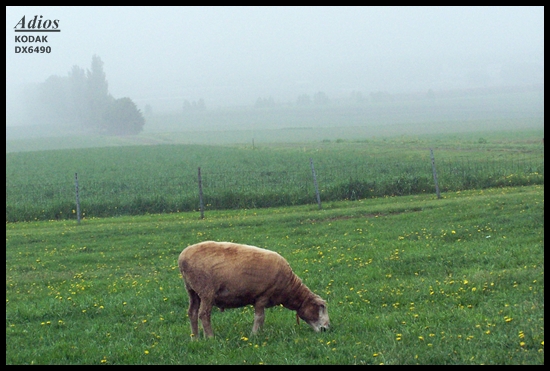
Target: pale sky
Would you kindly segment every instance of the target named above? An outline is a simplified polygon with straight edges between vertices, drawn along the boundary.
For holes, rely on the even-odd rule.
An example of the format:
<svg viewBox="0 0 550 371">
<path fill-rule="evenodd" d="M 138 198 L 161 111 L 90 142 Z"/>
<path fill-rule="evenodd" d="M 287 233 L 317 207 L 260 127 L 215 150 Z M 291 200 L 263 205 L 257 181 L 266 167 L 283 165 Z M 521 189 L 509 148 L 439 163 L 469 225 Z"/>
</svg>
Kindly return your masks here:
<svg viewBox="0 0 550 371">
<path fill-rule="evenodd" d="M 291 101 L 301 94 L 322 91 L 331 97 L 347 94 L 354 90 L 367 94 L 372 91 L 398 92 L 461 88 L 478 83 L 463 76 L 485 76 L 481 83 L 496 86 L 517 83 L 533 84 L 544 75 L 544 7 L 44 7 L 21 7 L 7 6 L 6 11 L 6 81 L 7 111 L 16 110 L 21 85 L 44 82 L 51 75 L 66 76 L 73 65 L 89 70 L 94 53 L 102 59 L 110 92 L 115 98 L 130 97 L 140 106 L 150 104 L 161 109 L 177 109 L 185 98 L 190 101 L 203 98 L 208 106 L 251 105 L 259 97 L 272 97 L 277 101 Z M 24 15 L 28 24 L 36 14 L 44 20 L 59 20 L 60 33 L 15 33 L 14 29 Z M 51 53 L 37 54 L 15 53 L 15 46 L 51 46 Z M 14 38 L 19 35 L 47 35 L 47 43 L 17 43 Z M 509 79 L 501 73 L 505 68 L 529 71 Z"/>
</svg>

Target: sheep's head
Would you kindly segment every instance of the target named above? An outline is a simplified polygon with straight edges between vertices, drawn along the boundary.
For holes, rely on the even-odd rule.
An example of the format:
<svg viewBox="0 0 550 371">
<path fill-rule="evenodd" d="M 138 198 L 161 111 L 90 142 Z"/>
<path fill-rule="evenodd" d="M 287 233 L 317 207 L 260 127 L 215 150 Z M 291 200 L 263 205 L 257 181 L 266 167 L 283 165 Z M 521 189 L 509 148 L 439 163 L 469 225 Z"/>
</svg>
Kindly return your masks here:
<svg viewBox="0 0 550 371">
<path fill-rule="evenodd" d="M 300 318 L 310 325 L 316 332 L 328 330 L 330 326 L 330 324 L 327 306 L 325 301 L 318 296 L 314 296 L 314 297 L 307 299 L 297 311 L 297 321 L 299 322 L 299 318 Z"/>
</svg>

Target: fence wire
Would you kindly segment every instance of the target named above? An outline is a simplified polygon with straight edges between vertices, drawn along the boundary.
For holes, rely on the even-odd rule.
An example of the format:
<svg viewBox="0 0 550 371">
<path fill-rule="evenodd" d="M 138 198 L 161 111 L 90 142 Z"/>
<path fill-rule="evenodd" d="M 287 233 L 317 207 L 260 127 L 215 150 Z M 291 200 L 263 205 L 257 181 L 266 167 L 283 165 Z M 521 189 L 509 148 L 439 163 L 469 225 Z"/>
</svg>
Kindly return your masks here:
<svg viewBox="0 0 550 371">
<path fill-rule="evenodd" d="M 191 211 L 199 209 L 198 182 L 196 169 L 189 169 L 185 174 L 175 174 L 150 178 L 123 176 L 115 180 L 90 179 L 86 174 L 78 174 L 81 209 L 83 218 L 122 215 Z M 202 167 L 202 184 L 206 210 L 286 206 L 315 203 L 315 193 L 311 170 L 306 163 L 295 166 L 289 165 L 285 171 L 256 170 L 212 170 Z M 431 160 L 368 161 L 350 166 L 314 163 L 320 192 L 321 201 L 352 200 L 375 197 L 428 193 L 435 193 Z M 482 160 L 462 156 L 451 160 L 438 160 L 437 154 L 435 160 L 440 192 L 518 185 L 544 184 L 544 158 L 540 156 L 523 156 L 512 159 L 495 157 Z M 76 219 L 75 190 L 74 178 L 56 182 L 37 181 L 25 184 L 18 184 L 6 179 L 6 222 L 38 220 Z"/>
</svg>

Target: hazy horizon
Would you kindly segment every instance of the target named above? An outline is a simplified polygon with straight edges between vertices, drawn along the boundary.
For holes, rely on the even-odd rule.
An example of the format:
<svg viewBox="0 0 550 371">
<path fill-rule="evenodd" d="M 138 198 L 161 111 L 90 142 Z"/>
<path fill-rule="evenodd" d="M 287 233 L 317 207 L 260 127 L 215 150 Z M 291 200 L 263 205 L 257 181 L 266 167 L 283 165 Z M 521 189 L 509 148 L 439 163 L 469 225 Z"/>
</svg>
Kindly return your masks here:
<svg viewBox="0 0 550 371">
<path fill-rule="evenodd" d="M 42 83 L 51 75 L 66 76 L 74 65 L 89 70 L 93 54 L 101 58 L 111 94 L 116 98 L 129 97 L 142 109 L 147 103 L 156 112 L 178 111 L 185 101 L 205 100 L 207 108 L 253 105 L 256 99 L 272 97 L 278 103 L 295 102 L 299 95 L 323 92 L 333 99 L 347 98 L 355 90 L 365 95 L 377 91 L 400 93 L 419 91 L 544 84 L 544 7 L 18 7 L 8 6 L 6 10 L 6 125 L 17 125 L 23 116 L 22 90 L 25 85 Z M 14 28 L 24 15 L 28 23 L 36 14 L 44 20 L 59 20 L 60 32 L 47 34 L 47 43 L 16 43 L 13 36 L 30 34 L 14 32 Z M 14 46 L 51 46 L 51 52 L 42 54 L 14 53 Z"/>
</svg>

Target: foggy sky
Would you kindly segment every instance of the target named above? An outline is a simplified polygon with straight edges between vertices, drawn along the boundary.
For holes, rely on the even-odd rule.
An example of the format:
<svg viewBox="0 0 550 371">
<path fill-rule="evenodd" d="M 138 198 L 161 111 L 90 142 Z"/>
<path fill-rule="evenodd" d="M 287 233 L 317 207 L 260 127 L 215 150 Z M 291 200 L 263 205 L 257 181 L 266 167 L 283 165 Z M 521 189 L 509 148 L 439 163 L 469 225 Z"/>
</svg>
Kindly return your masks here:
<svg viewBox="0 0 550 371">
<path fill-rule="evenodd" d="M 367 94 L 372 91 L 402 92 L 460 88 L 481 84 L 496 86 L 517 83 L 531 84 L 544 75 L 544 7 L 18 7 L 8 6 L 6 10 L 6 97 L 7 115 L 18 107 L 17 98 L 23 84 L 44 82 L 51 75 L 66 76 L 73 65 L 89 70 L 94 53 L 102 59 L 110 92 L 115 98 L 130 97 L 140 107 L 150 103 L 156 110 L 181 108 L 183 100 L 204 99 L 208 107 L 235 105 L 252 105 L 258 97 L 272 97 L 277 101 L 295 101 L 297 95 L 322 91 L 331 97 L 349 94 L 353 89 Z M 48 33 L 48 44 L 31 44 L 51 47 L 51 54 L 15 54 L 15 46 L 28 45 L 15 43 L 14 27 L 24 15 L 29 22 L 37 14 L 45 19 L 59 19 L 60 33 Z M 507 80 L 502 77 L 502 68 L 529 69 L 524 81 Z M 484 76 L 479 82 L 474 79 L 479 75 Z"/>
</svg>

